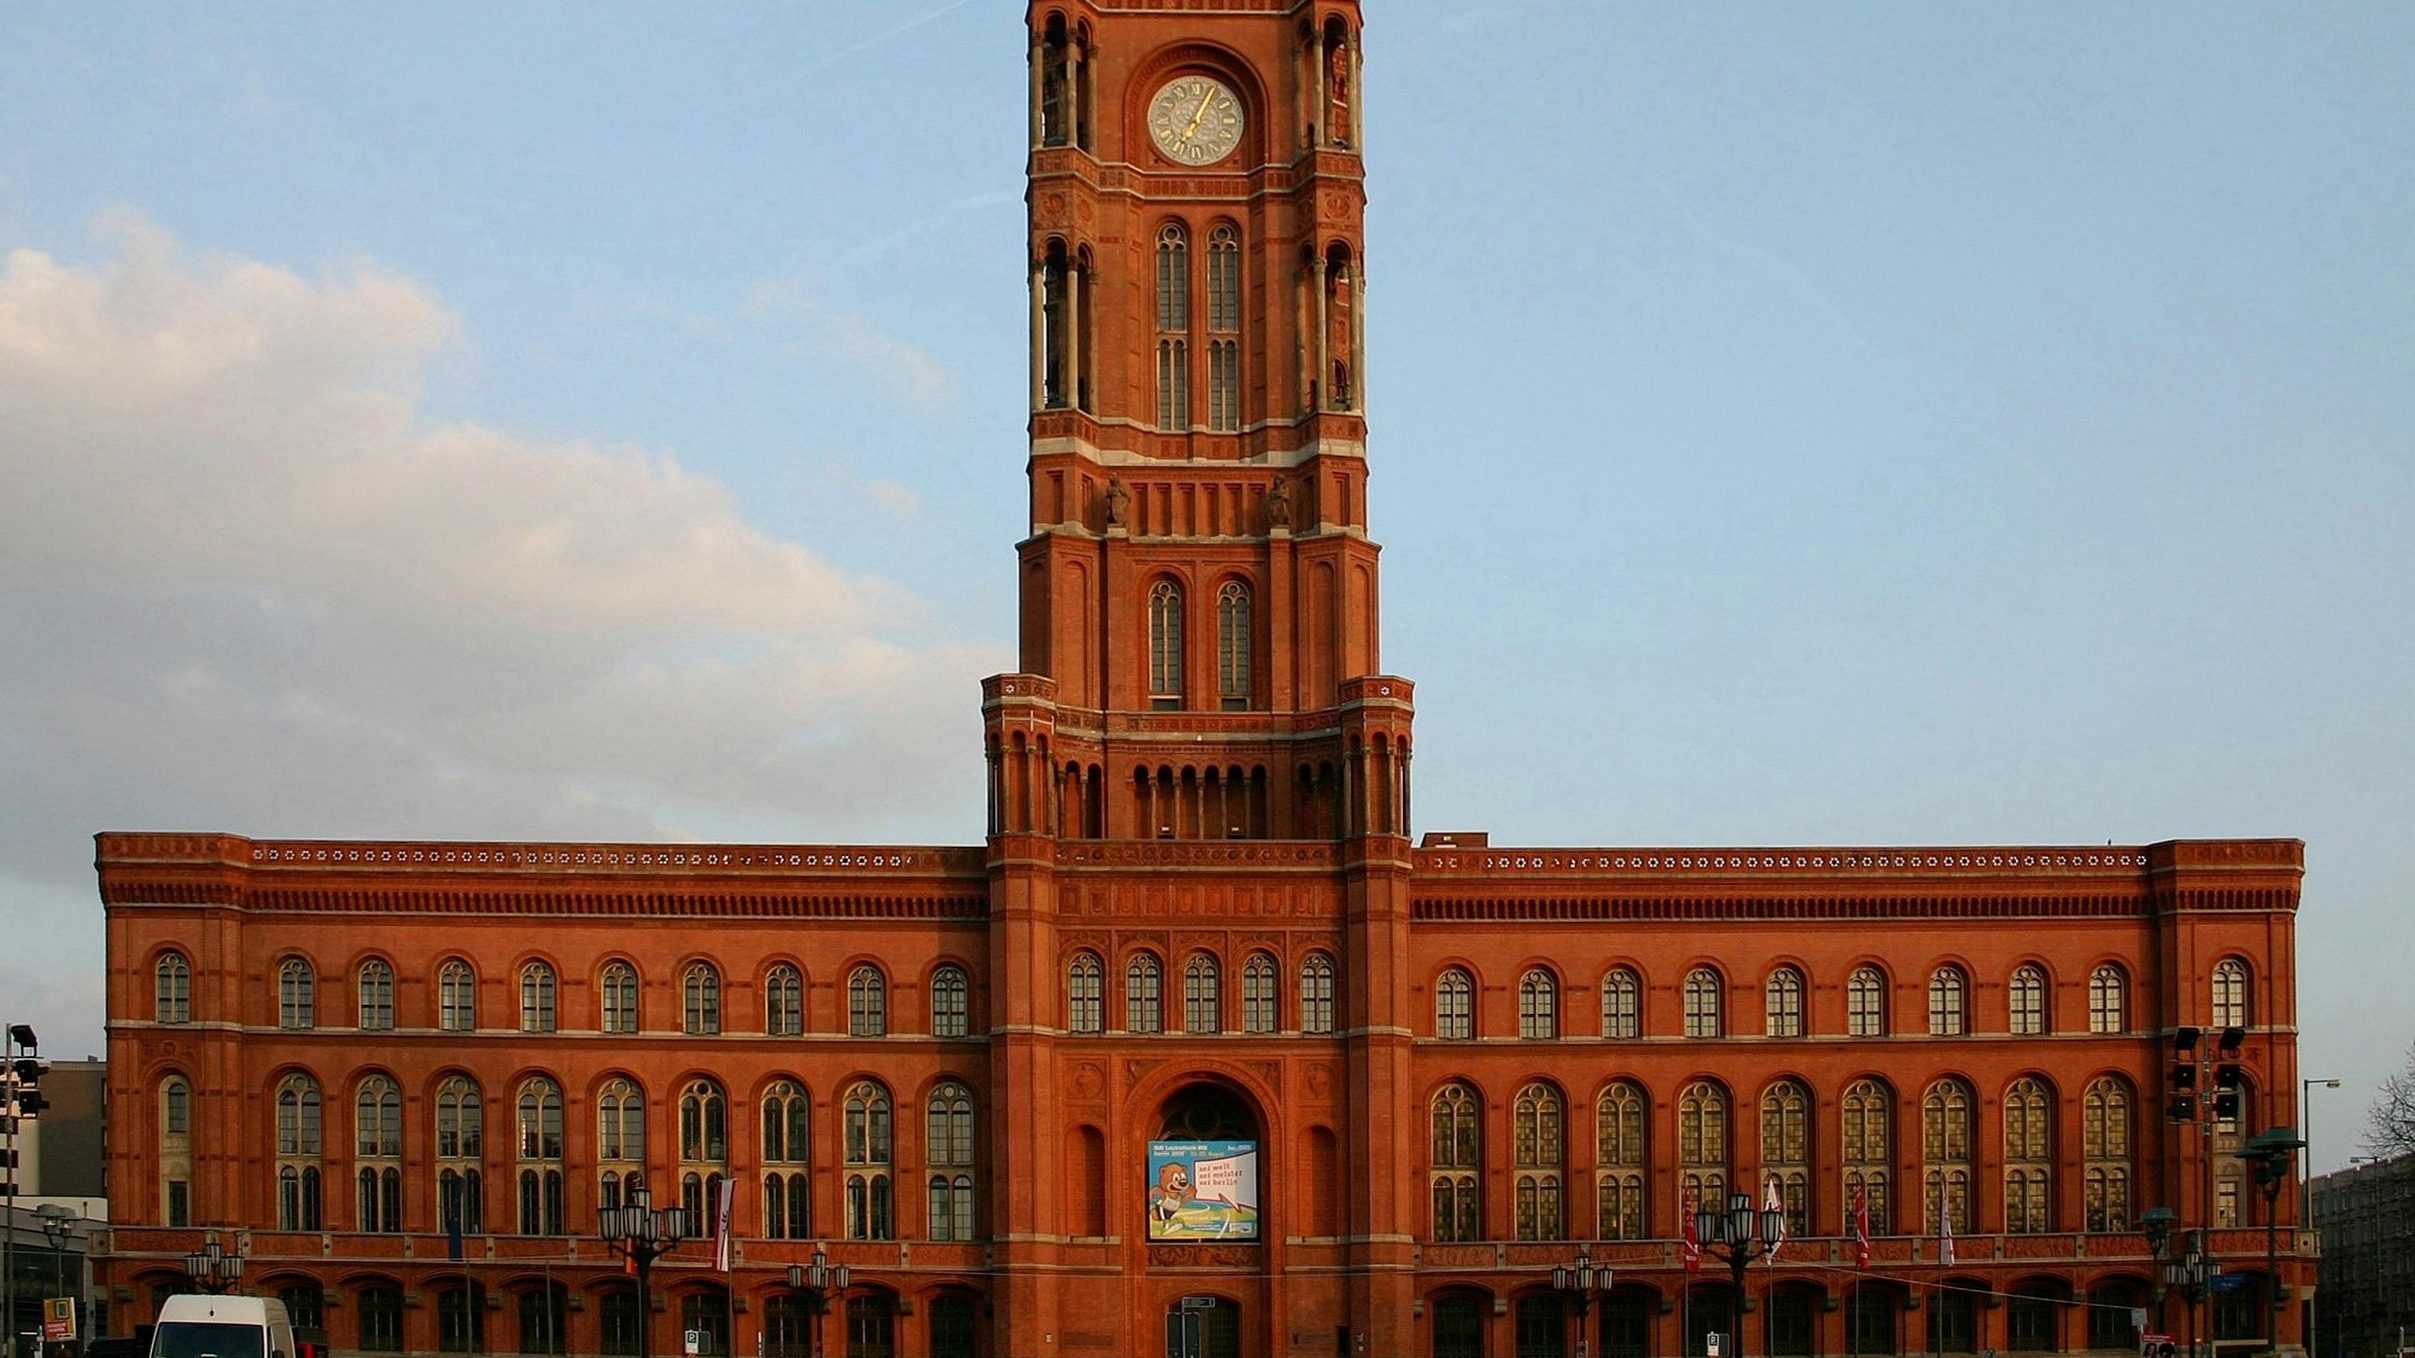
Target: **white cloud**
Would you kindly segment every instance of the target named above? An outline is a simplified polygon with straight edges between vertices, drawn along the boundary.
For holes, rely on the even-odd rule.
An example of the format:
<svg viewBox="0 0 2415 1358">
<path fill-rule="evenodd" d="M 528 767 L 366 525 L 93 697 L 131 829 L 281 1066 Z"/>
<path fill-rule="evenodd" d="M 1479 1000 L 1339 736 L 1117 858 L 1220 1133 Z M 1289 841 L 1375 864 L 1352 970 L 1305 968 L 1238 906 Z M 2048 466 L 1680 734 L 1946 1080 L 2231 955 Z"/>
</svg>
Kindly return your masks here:
<svg viewBox="0 0 2415 1358">
<path fill-rule="evenodd" d="M 798 331 L 791 348 L 802 357 L 837 357 L 847 360 L 895 396 L 925 409 L 953 399 L 954 381 L 946 369 L 927 353 L 885 332 L 860 314 L 828 308 L 806 285 L 794 279 L 757 282 L 748 289 L 741 303 L 741 314 L 754 319 L 786 322 Z"/>
</svg>

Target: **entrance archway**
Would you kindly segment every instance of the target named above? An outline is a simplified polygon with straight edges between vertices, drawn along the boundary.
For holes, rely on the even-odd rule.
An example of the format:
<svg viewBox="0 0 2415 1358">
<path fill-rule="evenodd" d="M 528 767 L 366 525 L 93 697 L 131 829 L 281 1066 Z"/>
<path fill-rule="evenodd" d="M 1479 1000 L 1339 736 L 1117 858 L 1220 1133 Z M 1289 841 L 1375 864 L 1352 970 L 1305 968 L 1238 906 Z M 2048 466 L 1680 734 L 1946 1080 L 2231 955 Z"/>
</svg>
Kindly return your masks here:
<svg viewBox="0 0 2415 1358">
<path fill-rule="evenodd" d="M 1240 1307 L 1230 1299 L 1206 1295 L 1189 1295 L 1179 1299 L 1167 1312 L 1165 1358 L 1240 1358 Z"/>
</svg>

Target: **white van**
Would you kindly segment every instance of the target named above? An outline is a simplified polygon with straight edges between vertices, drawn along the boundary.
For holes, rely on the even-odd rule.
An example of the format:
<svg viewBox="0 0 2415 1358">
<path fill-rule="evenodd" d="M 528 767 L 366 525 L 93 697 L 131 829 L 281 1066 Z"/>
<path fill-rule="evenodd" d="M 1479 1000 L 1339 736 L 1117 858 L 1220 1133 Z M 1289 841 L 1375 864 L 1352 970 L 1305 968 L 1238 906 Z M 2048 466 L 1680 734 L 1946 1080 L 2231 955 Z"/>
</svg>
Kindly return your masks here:
<svg viewBox="0 0 2415 1358">
<path fill-rule="evenodd" d="M 152 1338 L 150 1358 L 296 1358 L 296 1343 L 286 1306 L 278 1299 L 239 1296 L 179 1295 L 165 1299 Z"/>
</svg>

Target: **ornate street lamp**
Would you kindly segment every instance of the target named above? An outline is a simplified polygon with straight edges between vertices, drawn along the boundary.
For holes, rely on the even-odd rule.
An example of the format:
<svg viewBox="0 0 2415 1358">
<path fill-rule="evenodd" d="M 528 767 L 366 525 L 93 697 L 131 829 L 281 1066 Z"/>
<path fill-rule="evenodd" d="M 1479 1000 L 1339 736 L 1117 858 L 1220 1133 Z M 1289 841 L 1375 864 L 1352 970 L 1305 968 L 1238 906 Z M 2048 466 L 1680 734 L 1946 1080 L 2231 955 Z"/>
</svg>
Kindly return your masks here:
<svg viewBox="0 0 2415 1358">
<path fill-rule="evenodd" d="M 1785 1212 L 1775 1207 L 1755 1211 L 1752 1195 L 1742 1192 L 1730 1193 L 1725 1212 L 1701 1207 L 1695 1214 L 1696 1237 L 1703 1249 L 1719 1256 L 1730 1267 L 1737 1306 L 1735 1318 L 1737 1358 L 1743 1358 L 1743 1313 L 1749 1305 L 1745 1292 L 1745 1275 L 1751 1263 L 1771 1252 L 1783 1240 Z M 1769 1349 L 1768 1321 L 1765 1314 L 1764 1353 Z"/>
<path fill-rule="evenodd" d="M 652 1208 L 648 1189 L 642 1183 L 628 1190 L 621 1205 L 599 1210 L 599 1231 L 608 1248 L 632 1262 L 638 1279 L 639 1301 L 637 1358 L 648 1358 L 651 1321 L 650 1268 L 655 1259 L 677 1247 L 694 1233 L 686 1209 L 678 1207 Z"/>
<path fill-rule="evenodd" d="M 2274 1127 L 2250 1137 L 2242 1155 L 2253 1167 L 2255 1180 L 2264 1197 L 2267 1244 L 2266 1286 L 2269 1292 L 2264 1328 L 2267 1351 L 2277 1351 L 2277 1315 L 2283 1303 L 2277 1275 L 2276 1203 L 2288 1178 L 2297 1153 L 2305 1144 L 2291 1128 Z"/>
<path fill-rule="evenodd" d="M 820 1358 L 822 1350 L 822 1319 L 833 1301 L 848 1290 L 850 1274 L 847 1264 L 831 1265 L 824 1250 L 817 1244 L 809 1264 L 792 1264 L 787 1267 L 788 1286 L 803 1297 L 813 1326 L 812 1352 L 815 1358 Z"/>
<path fill-rule="evenodd" d="M 1611 1286 L 1613 1271 L 1606 1267 L 1597 1269 L 1590 1259 L 1588 1249 L 1580 1246 L 1580 1252 L 1573 1264 L 1555 1265 L 1552 1271 L 1552 1285 L 1555 1290 L 1574 1298 L 1578 1319 L 1577 1358 L 1587 1358 L 1590 1332 L 1588 1317 L 1597 1291 L 1605 1291 Z"/>
<path fill-rule="evenodd" d="M 221 1294 L 232 1290 L 240 1280 L 247 1262 L 244 1254 L 224 1251 L 216 1235 L 211 1234 L 202 1247 L 184 1256 L 184 1268 L 188 1278 L 199 1291 L 211 1294 Z"/>
</svg>

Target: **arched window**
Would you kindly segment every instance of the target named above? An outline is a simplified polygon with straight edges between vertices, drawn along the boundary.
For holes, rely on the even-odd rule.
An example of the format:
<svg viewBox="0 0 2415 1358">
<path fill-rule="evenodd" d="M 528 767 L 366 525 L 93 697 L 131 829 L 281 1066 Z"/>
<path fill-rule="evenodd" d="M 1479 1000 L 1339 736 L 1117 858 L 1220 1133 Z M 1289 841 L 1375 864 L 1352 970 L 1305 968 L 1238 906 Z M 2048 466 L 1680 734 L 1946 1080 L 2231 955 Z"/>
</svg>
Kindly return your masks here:
<svg viewBox="0 0 2415 1358">
<path fill-rule="evenodd" d="M 444 1031 L 474 1031 L 477 1026 L 475 975 L 467 962 L 456 959 L 445 962 L 439 971 L 439 1028 Z"/>
<path fill-rule="evenodd" d="M 1321 952 L 1311 952 L 1302 965 L 1300 979 L 1301 1032 L 1305 1034 L 1331 1034 L 1335 1028 L 1335 970 L 1331 957 Z"/>
<path fill-rule="evenodd" d="M 1684 982 L 1685 1030 L 1688 1038 L 1718 1038 L 1724 1035 L 1723 1002 L 1723 983 L 1719 973 L 1710 967 L 1699 967 L 1689 972 Z"/>
<path fill-rule="evenodd" d="M 457 1075 L 446 1078 L 438 1087 L 435 1110 L 436 1196 L 439 1229 L 448 1231 L 457 1226 L 464 1234 L 479 1234 L 485 1231 L 483 1209 L 483 1101 L 478 1083 L 466 1076 Z"/>
<path fill-rule="evenodd" d="M 1971 1183 L 1973 1099 L 1968 1087 L 1959 1080 L 1948 1078 L 1929 1085 L 1922 1102 L 1923 1204 L 1926 1232 L 1935 1235 L 1941 1222 L 1950 1220 L 1958 1233 L 1975 1231 Z"/>
<path fill-rule="evenodd" d="M 189 1136 L 191 1097 L 189 1084 L 180 1077 L 172 1077 L 162 1088 L 162 1135 L 168 1138 Z"/>
<path fill-rule="evenodd" d="M 2127 975 L 2121 967 L 2112 963 L 2104 963 L 2092 970 L 2089 986 L 2090 1032 L 2096 1034 L 2122 1034 L 2128 1030 L 2127 999 Z"/>
<path fill-rule="evenodd" d="M 970 1091 L 963 1085 L 949 1080 L 935 1087 L 926 1106 L 926 1157 L 928 1164 L 928 1222 L 930 1239 L 946 1241 L 970 1241 L 974 1235 L 974 1116 Z"/>
<path fill-rule="evenodd" d="M 1884 974 L 1875 966 L 1865 965 L 1857 968 L 1850 974 L 1847 985 L 1847 1033 L 1853 1037 L 1881 1037 L 1887 1034 L 1886 997 L 1887 986 Z"/>
<path fill-rule="evenodd" d="M 1549 1040 L 1558 1037 L 1557 980 L 1546 969 L 1534 968 L 1522 974 L 1519 987 L 1520 1037 L 1529 1040 Z"/>
<path fill-rule="evenodd" d="M 321 1157 L 323 1153 L 322 1093 L 316 1081 L 305 1074 L 285 1077 L 276 1093 L 276 1157 L 278 1229 L 290 1231 L 316 1231 L 322 1229 Z"/>
<path fill-rule="evenodd" d="M 1092 64 L 1087 49 L 1086 30 L 1070 33 L 1063 14 L 1050 14 L 1036 56 L 1036 126 L 1032 129 L 1041 146 L 1090 146 L 1090 105 L 1089 72 Z"/>
<path fill-rule="evenodd" d="M 1190 426 L 1190 377 L 1189 344 L 1191 280 L 1189 271 L 1187 231 L 1180 223 L 1169 223 L 1160 229 L 1156 239 L 1157 427 L 1165 431 L 1181 432 Z"/>
<path fill-rule="evenodd" d="M 2051 1231 L 2052 1175 L 2053 1155 L 2051 1133 L 2052 1097 L 2044 1082 L 2032 1076 L 2017 1080 L 2006 1093 L 2003 1106 L 2005 1182 L 2005 1231 L 2012 1234 L 2036 1234 Z"/>
<path fill-rule="evenodd" d="M 1631 969 L 1620 967 L 1607 972 L 1602 983 L 1602 1036 L 1608 1039 L 1633 1040 L 1641 1037 L 1641 989 L 1638 975 Z"/>
<path fill-rule="evenodd" d="M 1792 967 L 1782 966 L 1772 972 L 1765 983 L 1765 1035 L 1774 1038 L 1793 1038 L 1803 1036 L 1803 975 Z"/>
<path fill-rule="evenodd" d="M 932 974 L 930 996 L 930 1031 L 935 1038 L 963 1038 L 969 1033 L 969 986 L 966 974 L 961 967 L 948 964 L 936 968 Z"/>
<path fill-rule="evenodd" d="M 2047 985 L 2044 970 L 2035 964 L 2024 964 L 2014 969 L 2008 987 L 2009 1031 L 2014 1036 L 2035 1036 L 2047 1033 L 2046 1004 Z"/>
<path fill-rule="evenodd" d="M 640 1023 L 638 975 L 634 967 L 627 962 L 615 961 L 605 967 L 602 978 L 602 1029 L 607 1034 L 632 1034 L 638 1032 Z"/>
<path fill-rule="evenodd" d="M 192 1223 L 191 1185 L 193 1181 L 191 1159 L 192 1096 L 189 1082 L 179 1074 L 164 1079 L 159 1088 L 159 1111 L 154 1160 L 160 1184 L 158 1206 L 161 1224 L 181 1227 Z"/>
<path fill-rule="evenodd" d="M 1243 976 L 1243 1031 L 1248 1034 L 1261 1035 L 1277 1033 L 1280 1027 L 1278 969 L 1275 960 L 1266 953 L 1253 953 L 1245 961 Z"/>
<path fill-rule="evenodd" d="M 168 951 L 161 953 L 155 964 L 155 1021 L 164 1024 L 184 1024 L 191 1022 L 190 964 L 182 952 Z"/>
<path fill-rule="evenodd" d="M 1937 968 L 1930 978 L 1928 990 L 1929 1009 L 1928 1030 L 1931 1036 L 1962 1036 L 1968 1032 L 1967 996 L 1968 988 L 1966 976 L 1958 967 L 1948 965 Z"/>
<path fill-rule="evenodd" d="M 1073 1033 L 1091 1035 L 1103 1033 L 1103 964 L 1096 954 L 1081 951 L 1073 957 L 1068 969 L 1068 1027 Z"/>
<path fill-rule="evenodd" d="M 1237 432 L 1242 426 L 1240 365 L 1241 263 L 1240 240 L 1236 227 L 1221 223 L 1210 232 L 1208 251 L 1208 289 L 1209 429 L 1220 432 Z"/>
<path fill-rule="evenodd" d="M 625 1078 L 614 1078 L 604 1085 L 598 1098 L 599 1207 L 621 1206 L 626 1190 L 643 1182 L 646 1153 L 646 1126 L 643 1094 L 635 1083 Z"/>
<path fill-rule="evenodd" d="M 524 965 L 520 979 L 521 1031 L 528 1033 L 551 1033 L 557 1030 L 557 991 L 556 976 L 551 966 L 541 960 Z"/>
<path fill-rule="evenodd" d="M 2249 975 L 2245 964 L 2237 958 L 2226 958 L 2216 964 L 2211 977 L 2211 1027 L 2220 1028 L 2249 1026 L 2251 1013 L 2249 998 Z"/>
<path fill-rule="evenodd" d="M 1724 1202 L 1729 1180 L 1728 1099 L 1724 1088 L 1709 1081 L 1698 1081 L 1686 1086 L 1679 1095 L 1677 1114 L 1679 1184 L 1686 1204 L 1715 1207 Z"/>
<path fill-rule="evenodd" d="M 1161 580 L 1151 587 L 1148 603 L 1150 700 L 1152 708 L 1170 710 L 1181 708 L 1184 692 L 1184 635 L 1181 587 L 1169 580 Z"/>
<path fill-rule="evenodd" d="M 1473 1038 L 1473 981 L 1466 971 L 1453 967 L 1443 972 L 1437 980 L 1435 992 L 1436 1037 L 1449 1040 L 1468 1040 Z"/>
<path fill-rule="evenodd" d="M 850 1088 L 844 1097 L 844 1192 L 847 1212 L 846 1231 L 848 1239 L 881 1240 L 894 1239 L 892 1171 L 892 1106 L 886 1088 L 867 1080 Z"/>
<path fill-rule="evenodd" d="M 2132 1143 L 2132 1104 L 2129 1086 L 2109 1075 L 2090 1083 L 2083 1096 L 2083 1154 L 2087 1231 L 2121 1233 L 2131 1229 L 2130 1198 Z"/>
<path fill-rule="evenodd" d="M 1563 1239 L 1561 1168 L 1564 1163 L 1564 1107 L 1558 1091 L 1538 1081 L 1521 1088 L 1513 1105 L 1514 1196 L 1517 1239 L 1531 1241 Z"/>
<path fill-rule="evenodd" d="M 721 1032 L 721 978 L 717 968 L 702 962 L 690 965 L 683 974 L 682 990 L 683 1004 L 683 1032 L 690 1035 L 713 1035 Z"/>
<path fill-rule="evenodd" d="M 1455 1082 L 1438 1091 L 1431 1106 L 1430 1172 L 1434 1239 L 1447 1243 L 1481 1240 L 1481 1103 L 1471 1086 Z"/>
<path fill-rule="evenodd" d="M 399 1090 L 393 1081 L 384 1075 L 371 1075 L 357 1086 L 355 1100 L 355 1131 L 356 1201 L 359 1230 L 370 1233 L 401 1232 L 401 1119 Z"/>
<path fill-rule="evenodd" d="M 849 1006 L 849 1033 L 855 1037 L 882 1037 L 887 1035 L 887 996 L 885 975 L 875 966 L 866 964 L 858 966 L 851 971 L 848 984 Z"/>
<path fill-rule="evenodd" d="M 369 1031 L 392 1030 L 395 1018 L 394 975 L 392 968 L 384 959 L 371 958 L 361 964 L 357 974 L 356 991 L 358 1027 Z"/>
<path fill-rule="evenodd" d="M 1194 953 L 1184 966 L 1184 1031 L 1193 1034 L 1212 1034 L 1220 1031 L 1220 973 L 1215 957 L 1205 953 Z"/>
<path fill-rule="evenodd" d="M 284 1030 L 315 1028 L 315 973 L 309 961 L 295 957 L 286 959 L 279 968 L 278 992 L 279 1010 L 278 1026 Z"/>
<path fill-rule="evenodd" d="M 768 1087 L 762 1101 L 762 1159 L 766 1166 L 762 1197 L 762 1234 L 772 1239 L 809 1239 L 812 1233 L 811 1182 L 810 1100 L 801 1085 L 785 1078 Z"/>
<path fill-rule="evenodd" d="M 1894 1097 L 1890 1089 L 1876 1081 L 1864 1079 L 1850 1084 L 1841 1099 L 1844 1204 L 1850 1233 L 1851 1216 L 1857 1209 L 1866 1212 L 1870 1235 L 1891 1234 L 1891 1168 L 1893 1160 Z"/>
<path fill-rule="evenodd" d="M 565 1234 L 564 1103 L 560 1086 L 549 1077 L 537 1076 L 523 1082 L 515 1099 L 517 1162 L 518 1233 L 525 1235 L 559 1236 Z"/>
<path fill-rule="evenodd" d="M 686 1083 L 679 1098 L 680 1198 L 690 1220 L 700 1231 L 709 1230 L 728 1163 L 727 1096 L 718 1083 L 707 1078 Z"/>
<path fill-rule="evenodd" d="M 765 1032 L 771 1036 L 798 1036 L 803 1034 L 802 996 L 802 977 L 799 969 L 783 962 L 772 967 L 765 979 Z"/>
<path fill-rule="evenodd" d="M 1602 1239 L 1642 1239 L 1646 1236 L 1646 1171 L 1645 1120 L 1647 1102 L 1640 1087 L 1629 1081 L 1617 1081 L 1605 1087 L 1596 1102 L 1598 1230 Z"/>
<path fill-rule="evenodd" d="M 1761 1141 L 1763 1181 L 1776 1183 L 1787 1217 L 1789 1234 L 1810 1235 L 1809 1185 L 1811 1176 L 1810 1137 L 1811 1100 L 1807 1088 L 1799 1081 L 1787 1079 L 1775 1082 L 1764 1091 L 1761 1102 Z"/>
<path fill-rule="evenodd" d="M 1157 958 L 1151 953 L 1139 952 L 1128 960 L 1125 985 L 1126 1013 L 1126 1032 L 1152 1035 L 1162 1030 L 1161 968 Z"/>
<path fill-rule="evenodd" d="M 1220 707 L 1225 710 L 1246 710 L 1251 702 L 1252 604 L 1249 586 L 1237 580 L 1225 582 L 1218 590 L 1218 687 Z"/>
</svg>

